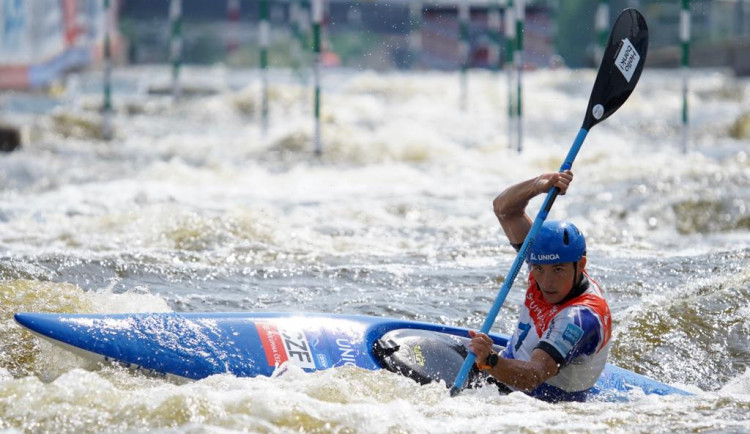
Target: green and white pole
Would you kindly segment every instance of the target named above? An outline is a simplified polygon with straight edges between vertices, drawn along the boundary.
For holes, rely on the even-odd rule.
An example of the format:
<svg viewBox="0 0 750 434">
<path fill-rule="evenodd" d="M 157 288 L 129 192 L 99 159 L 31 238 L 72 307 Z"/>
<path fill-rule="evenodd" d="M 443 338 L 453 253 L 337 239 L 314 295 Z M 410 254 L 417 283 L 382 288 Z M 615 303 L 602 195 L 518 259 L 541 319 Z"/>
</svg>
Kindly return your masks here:
<svg viewBox="0 0 750 434">
<path fill-rule="evenodd" d="M 687 153 L 689 133 L 688 92 L 690 69 L 689 62 L 691 31 L 690 25 L 691 21 L 690 0 L 681 0 L 680 30 L 680 35 L 682 54 L 681 64 L 682 80 L 682 128 L 681 141 L 683 153 Z"/>
<path fill-rule="evenodd" d="M 602 57 L 603 59 L 604 48 L 607 44 L 610 26 L 609 21 L 610 10 L 609 5 L 609 0 L 599 0 L 597 11 L 595 17 L 595 22 L 596 40 L 594 58 L 594 67 L 597 68 L 601 62 Z"/>
<path fill-rule="evenodd" d="M 175 101 L 179 100 L 181 93 L 179 78 L 181 66 L 182 48 L 182 36 L 181 32 L 182 12 L 182 0 L 171 0 L 169 17 L 171 30 L 170 49 L 170 59 L 172 66 L 172 96 Z"/>
<path fill-rule="evenodd" d="M 268 0 L 260 0 L 259 5 L 259 13 L 260 21 L 259 25 L 260 59 L 261 83 L 261 130 L 264 137 L 267 134 L 268 124 L 268 50 L 270 35 L 269 15 Z"/>
<path fill-rule="evenodd" d="M 517 151 L 522 153 L 523 145 L 523 124 L 522 117 L 523 113 L 522 108 L 522 85 L 523 63 L 523 37 L 525 17 L 525 0 L 516 0 L 515 6 L 516 32 L 516 51 L 514 54 L 514 59 L 517 71 L 516 78 L 517 87 L 516 92 L 516 122 L 517 144 Z"/>
<path fill-rule="evenodd" d="M 309 3 L 305 0 L 292 0 L 290 7 L 290 19 L 292 22 L 292 30 L 295 41 L 292 45 L 292 55 L 300 82 L 303 87 L 307 87 L 308 83 L 308 51 L 310 47 L 307 43 L 307 38 L 310 33 L 310 22 Z M 307 94 L 305 94 L 305 101 L 307 101 Z"/>
<path fill-rule="evenodd" d="M 112 120 L 111 118 L 113 113 L 111 97 L 112 91 L 112 66 L 111 43 L 110 37 L 112 22 L 111 15 L 110 0 L 104 0 L 104 17 L 105 21 L 104 30 L 103 63 L 103 94 L 102 119 L 102 126 L 101 135 L 104 140 L 111 140 L 113 136 Z"/>
<path fill-rule="evenodd" d="M 421 0 L 414 0 L 410 5 L 410 29 L 409 42 L 410 52 L 413 59 L 413 64 L 420 65 L 420 59 L 422 48 L 422 39 L 421 34 L 422 26 L 423 4 Z"/>
<path fill-rule="evenodd" d="M 460 0 L 458 7 L 458 15 L 460 26 L 460 34 L 459 57 L 462 63 L 460 77 L 460 108 L 463 112 L 467 109 L 468 89 L 467 77 L 470 60 L 469 35 L 469 28 L 470 12 L 468 0 Z"/>
<path fill-rule="evenodd" d="M 301 45 L 302 35 L 299 16 L 301 15 L 300 0 L 291 0 L 289 7 L 289 15 L 290 29 L 293 42 L 291 45 L 291 55 L 294 69 L 301 68 Z"/>
<path fill-rule="evenodd" d="M 506 62 L 505 67 L 507 79 L 508 109 L 508 147 L 513 148 L 515 133 L 515 94 L 513 85 L 515 80 L 514 75 L 514 57 L 516 32 L 515 17 L 515 12 L 513 0 L 509 0 L 505 12 L 505 27 L 506 49 Z"/>
<path fill-rule="evenodd" d="M 320 117 L 321 111 L 320 107 L 321 101 L 321 67 L 322 62 L 321 39 L 321 29 L 323 22 L 324 7 L 323 0 L 312 0 L 313 36 L 313 51 L 315 56 L 314 77 L 314 114 L 315 118 L 314 131 L 314 150 L 316 155 L 322 155 L 321 132 L 321 124 Z"/>
<path fill-rule="evenodd" d="M 501 29 L 501 19 L 500 10 L 502 6 L 503 0 L 496 0 L 489 3 L 488 8 L 488 26 L 491 43 L 489 48 L 488 59 L 489 66 L 492 71 L 495 72 L 499 71 L 500 67 L 501 41 L 500 33 Z"/>
</svg>

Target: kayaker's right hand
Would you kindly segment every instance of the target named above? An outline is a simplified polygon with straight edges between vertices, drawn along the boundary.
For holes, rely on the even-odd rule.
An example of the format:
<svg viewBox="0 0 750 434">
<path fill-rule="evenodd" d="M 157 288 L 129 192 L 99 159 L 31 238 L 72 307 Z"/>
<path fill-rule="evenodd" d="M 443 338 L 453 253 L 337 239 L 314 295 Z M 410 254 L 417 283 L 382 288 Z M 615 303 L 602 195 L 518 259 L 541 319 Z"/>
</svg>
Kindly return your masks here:
<svg viewBox="0 0 750 434">
<path fill-rule="evenodd" d="M 562 172 L 546 173 L 539 176 L 536 181 L 536 185 L 540 194 L 546 193 L 554 187 L 559 188 L 559 195 L 564 195 L 573 179 L 573 174 L 569 169 Z"/>
</svg>

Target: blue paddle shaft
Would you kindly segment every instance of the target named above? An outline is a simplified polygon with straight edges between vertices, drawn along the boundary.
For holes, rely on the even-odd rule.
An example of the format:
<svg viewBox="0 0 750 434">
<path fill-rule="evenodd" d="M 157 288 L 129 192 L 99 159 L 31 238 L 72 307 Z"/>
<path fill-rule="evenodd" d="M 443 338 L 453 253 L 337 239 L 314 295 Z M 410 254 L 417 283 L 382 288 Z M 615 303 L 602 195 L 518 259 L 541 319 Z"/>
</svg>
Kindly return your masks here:
<svg viewBox="0 0 750 434">
<path fill-rule="evenodd" d="M 549 191 L 541 208 L 537 214 L 531 227 L 494 302 L 480 330 L 483 333 L 487 334 L 490 330 L 526 258 L 528 250 L 542 225 L 545 221 L 559 191 L 556 186 Z M 469 352 L 458 374 L 450 391 L 451 396 L 457 395 L 463 387 L 476 357 L 473 352 Z M 566 158 L 559 171 L 560 172 L 571 169 L 574 161 L 588 133 L 587 129 L 581 128 Z"/>
</svg>

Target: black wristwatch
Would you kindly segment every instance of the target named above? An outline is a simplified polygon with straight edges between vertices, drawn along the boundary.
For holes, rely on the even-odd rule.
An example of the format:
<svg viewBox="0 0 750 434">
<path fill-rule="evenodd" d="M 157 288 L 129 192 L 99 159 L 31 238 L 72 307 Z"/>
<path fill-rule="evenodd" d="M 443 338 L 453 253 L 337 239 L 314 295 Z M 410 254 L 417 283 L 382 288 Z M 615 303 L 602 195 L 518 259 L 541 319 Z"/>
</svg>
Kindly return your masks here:
<svg viewBox="0 0 750 434">
<path fill-rule="evenodd" d="M 490 367 L 490 368 L 494 368 L 497 364 L 499 360 L 499 356 L 496 352 L 491 352 L 488 356 L 486 360 L 486 365 Z"/>
</svg>

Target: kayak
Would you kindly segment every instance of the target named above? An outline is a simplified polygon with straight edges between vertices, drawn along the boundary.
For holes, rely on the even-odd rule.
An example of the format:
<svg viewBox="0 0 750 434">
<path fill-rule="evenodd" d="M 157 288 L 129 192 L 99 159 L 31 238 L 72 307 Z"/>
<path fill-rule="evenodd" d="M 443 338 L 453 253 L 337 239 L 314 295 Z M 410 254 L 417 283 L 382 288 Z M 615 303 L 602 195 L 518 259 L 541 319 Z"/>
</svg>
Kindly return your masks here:
<svg viewBox="0 0 750 434">
<path fill-rule="evenodd" d="M 467 354 L 468 329 L 392 318 L 350 315 L 279 313 L 167 313 L 89 314 L 16 313 L 15 322 L 41 337 L 91 360 L 114 362 L 133 369 L 144 370 L 154 375 L 178 377 L 197 380 L 218 374 L 230 374 L 240 377 L 270 376 L 281 375 L 290 363 L 308 372 L 347 366 L 354 366 L 369 370 L 385 369 L 408 377 L 421 384 L 442 381 L 447 385 L 452 384 Z M 628 400 L 635 393 L 663 395 L 691 395 L 682 390 L 607 363 L 600 378 L 587 396 L 612 401 Z M 477 387 L 493 381 L 475 367 L 469 377 L 468 387 Z M 508 343 L 508 336 L 490 333 L 498 352 Z"/>
</svg>

